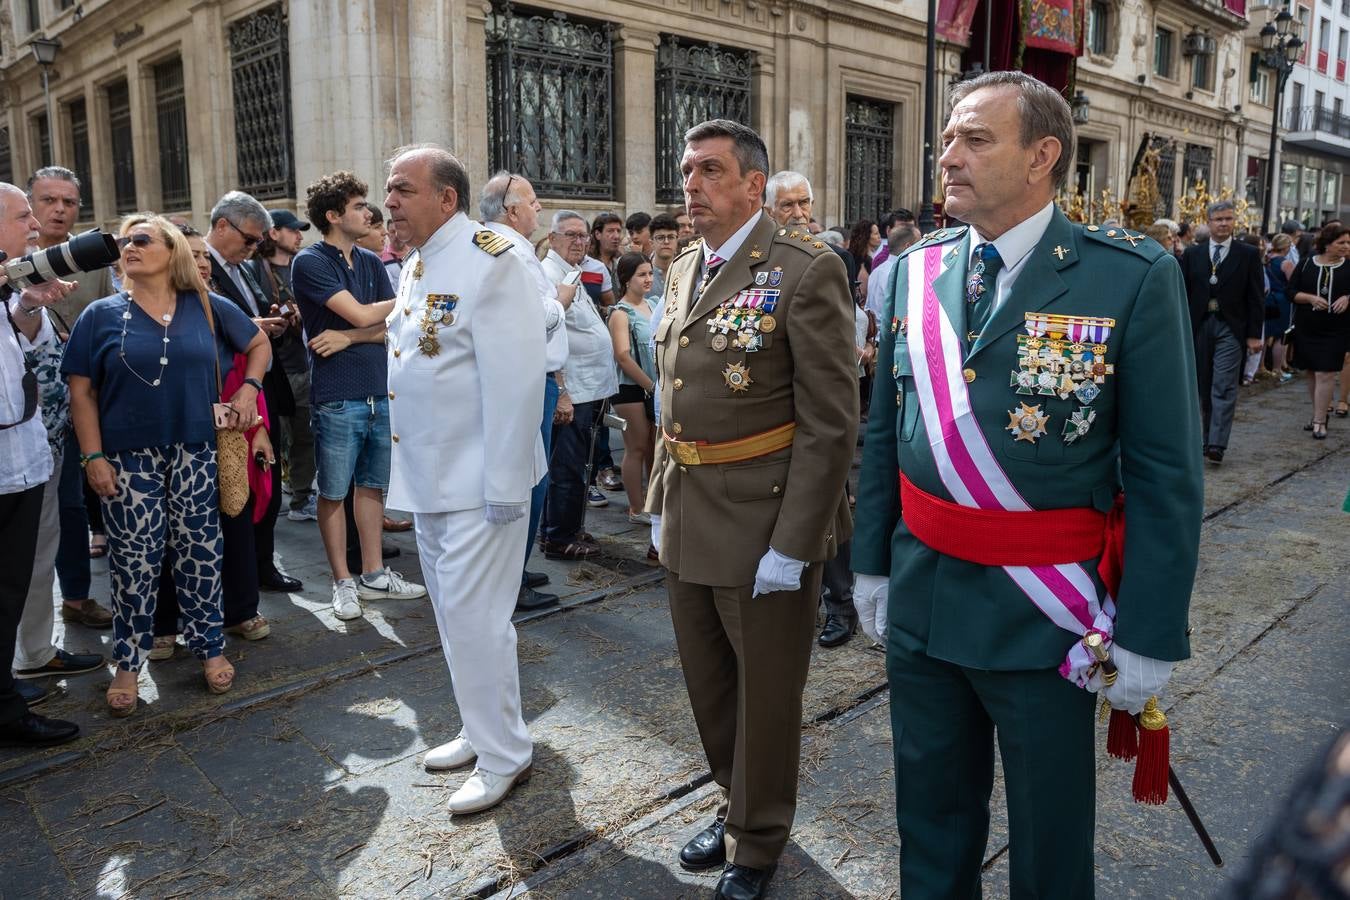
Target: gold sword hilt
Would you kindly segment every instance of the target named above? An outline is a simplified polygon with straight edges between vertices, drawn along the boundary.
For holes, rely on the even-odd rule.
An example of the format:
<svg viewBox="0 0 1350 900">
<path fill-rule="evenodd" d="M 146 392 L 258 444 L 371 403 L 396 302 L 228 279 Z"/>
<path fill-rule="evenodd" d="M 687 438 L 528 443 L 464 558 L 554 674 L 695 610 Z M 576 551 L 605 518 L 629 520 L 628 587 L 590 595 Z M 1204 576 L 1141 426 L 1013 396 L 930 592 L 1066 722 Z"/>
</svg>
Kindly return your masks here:
<svg viewBox="0 0 1350 900">
<path fill-rule="evenodd" d="M 1110 658 L 1109 651 L 1105 645 L 1101 634 L 1094 631 L 1085 636 L 1082 640 L 1083 644 L 1093 656 L 1101 670 L 1104 685 L 1109 686 L 1114 684 L 1118 674 L 1117 668 Z"/>
</svg>

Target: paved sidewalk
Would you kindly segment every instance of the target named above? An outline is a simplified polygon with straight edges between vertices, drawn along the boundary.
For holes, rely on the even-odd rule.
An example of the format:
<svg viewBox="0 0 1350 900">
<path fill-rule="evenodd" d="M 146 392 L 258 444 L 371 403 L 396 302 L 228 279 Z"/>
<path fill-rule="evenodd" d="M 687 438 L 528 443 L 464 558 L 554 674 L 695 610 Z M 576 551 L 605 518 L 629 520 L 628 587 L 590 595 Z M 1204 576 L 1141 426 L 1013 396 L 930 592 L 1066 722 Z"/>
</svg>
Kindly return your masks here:
<svg viewBox="0 0 1350 900">
<path fill-rule="evenodd" d="M 241 673 L 235 692 L 220 699 L 205 694 L 198 664 L 185 657 L 149 668 L 141 692 L 150 701 L 130 720 L 110 721 L 101 705 L 107 674 L 70 679 L 67 696 L 42 708 L 86 726 L 81 742 L 43 754 L 0 753 L 0 840 L 13 849 L 0 860 L 0 897 L 462 897 L 527 892 L 542 897 L 678 897 L 707 895 L 713 878 L 688 875 L 672 864 L 675 849 L 704 823 L 715 800 L 688 707 L 659 573 L 643 564 L 647 539 L 612 497 L 610 509 L 589 512 L 588 525 L 608 550 L 600 566 L 568 567 L 532 560 L 570 594 L 566 609 L 519 623 L 523 700 L 536 745 L 535 776 L 505 804 L 489 813 L 451 820 L 442 804 L 465 773 L 426 774 L 419 755 L 460 727 L 427 603 L 372 603 L 367 621 L 339 624 L 327 611 L 327 587 L 315 525 L 281 522 L 277 532 L 285 567 L 307 580 L 302 595 L 267 595 L 264 610 L 278 625 L 268 640 L 228 648 Z M 1128 801 L 1128 767 L 1102 755 L 1099 764 L 1098 868 L 1101 896 L 1209 897 L 1239 863 L 1296 774 L 1349 709 L 1350 646 L 1340 609 L 1350 589 L 1345 562 L 1347 519 L 1339 511 L 1350 477 L 1350 427 L 1334 419 L 1330 440 L 1314 442 L 1299 430 L 1307 395 L 1298 384 L 1259 397 L 1245 390 L 1227 464 L 1207 472 L 1201 575 L 1192 607 L 1194 658 L 1179 667 L 1168 701 L 1176 766 L 1229 863 L 1223 872 L 1210 867 L 1176 805 L 1142 808 Z M 894 897 L 897 879 L 888 707 L 882 656 L 859 637 L 840 649 L 815 651 L 805 705 L 807 727 L 798 824 L 771 893 L 778 897 Z M 1006 896 L 1007 850 L 998 784 L 985 893 Z M 410 535 L 398 535 L 405 556 L 394 567 L 418 578 Z M 107 637 L 72 627 L 71 647 L 97 647 Z"/>
</svg>

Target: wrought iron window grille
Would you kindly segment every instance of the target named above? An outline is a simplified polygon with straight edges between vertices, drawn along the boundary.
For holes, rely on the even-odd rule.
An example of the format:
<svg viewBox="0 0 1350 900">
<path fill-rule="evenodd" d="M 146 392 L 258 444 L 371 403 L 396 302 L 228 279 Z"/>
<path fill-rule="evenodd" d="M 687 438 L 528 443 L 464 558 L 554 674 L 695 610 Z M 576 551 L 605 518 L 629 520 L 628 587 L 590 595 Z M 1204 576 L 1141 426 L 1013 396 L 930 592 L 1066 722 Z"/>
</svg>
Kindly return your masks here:
<svg viewBox="0 0 1350 900">
<path fill-rule="evenodd" d="M 486 21 L 488 131 L 492 168 L 508 170 L 529 178 L 539 197 L 614 199 L 613 98 L 613 26 L 503 2 L 494 3 Z"/>
<path fill-rule="evenodd" d="M 894 162 L 894 104 L 853 96 L 848 96 L 846 106 L 845 139 L 845 221 L 852 224 L 865 217 L 879 222 L 893 208 L 892 177 Z"/>
<path fill-rule="evenodd" d="M 692 41 L 673 35 L 664 35 L 658 49 L 656 67 L 656 200 L 662 203 L 682 203 L 683 197 L 680 163 L 684 149 L 684 134 L 692 126 L 712 118 L 725 118 L 751 126 L 753 52 Z"/>
<path fill-rule="evenodd" d="M 287 198 L 295 195 L 295 174 L 290 93 L 287 23 L 282 4 L 277 3 L 239 20 L 229 27 L 228 34 L 233 84 L 236 151 L 239 188 L 261 200 Z"/>
<path fill-rule="evenodd" d="M 129 90 L 126 81 L 120 81 L 109 86 L 106 90 L 109 121 L 110 143 L 112 152 L 115 213 L 122 214 L 135 211 L 137 207 L 133 140 Z"/>
</svg>

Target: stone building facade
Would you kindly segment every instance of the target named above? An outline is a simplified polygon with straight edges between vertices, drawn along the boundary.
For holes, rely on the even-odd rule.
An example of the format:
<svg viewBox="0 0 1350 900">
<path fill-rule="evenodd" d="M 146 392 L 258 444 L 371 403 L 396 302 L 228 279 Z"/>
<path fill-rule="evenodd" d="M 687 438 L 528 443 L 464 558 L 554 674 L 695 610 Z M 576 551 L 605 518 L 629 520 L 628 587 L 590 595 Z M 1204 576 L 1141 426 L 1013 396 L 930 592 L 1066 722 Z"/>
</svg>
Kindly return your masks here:
<svg viewBox="0 0 1350 900">
<path fill-rule="evenodd" d="M 797 168 L 813 180 L 819 219 L 833 225 L 920 202 L 926 4 L 921 0 L 363 0 L 0 0 L 0 87 L 8 101 L 0 118 L 0 178 L 21 182 L 41 161 L 53 159 L 88 176 L 84 220 L 107 226 L 125 211 L 147 208 L 188 215 L 201 224 L 218 195 L 239 186 L 273 206 L 294 206 L 308 183 L 327 172 L 346 167 L 369 181 L 378 199 L 387 155 L 402 144 L 432 140 L 464 158 L 475 186 L 500 166 L 531 174 L 546 207 L 625 211 L 668 209 L 679 203 L 678 158 L 682 129 L 708 115 L 725 114 L 754 124 L 766 138 L 773 168 Z M 1241 0 L 1085 0 L 1088 20 L 1075 86 L 1087 101 L 1076 179 L 1086 191 L 1122 193 L 1145 140 L 1168 145 L 1167 213 L 1195 179 L 1242 189 L 1253 161 L 1264 161 L 1271 111 L 1251 99 L 1248 60 L 1261 22 L 1248 23 Z M 49 81 L 56 128 L 49 129 L 40 71 L 29 49 L 36 34 L 61 41 Z M 938 42 L 939 88 L 961 77 L 962 45 Z M 1009 0 L 941 0 L 943 7 L 975 4 Z"/>
</svg>

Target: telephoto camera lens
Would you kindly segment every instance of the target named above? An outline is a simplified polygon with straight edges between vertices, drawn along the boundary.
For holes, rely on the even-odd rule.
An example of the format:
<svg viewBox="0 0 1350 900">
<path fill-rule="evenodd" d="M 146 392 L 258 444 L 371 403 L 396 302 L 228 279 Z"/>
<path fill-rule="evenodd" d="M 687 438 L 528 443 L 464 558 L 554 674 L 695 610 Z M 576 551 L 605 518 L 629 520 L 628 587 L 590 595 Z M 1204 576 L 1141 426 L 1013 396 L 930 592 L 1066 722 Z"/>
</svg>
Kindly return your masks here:
<svg viewBox="0 0 1350 900">
<path fill-rule="evenodd" d="M 119 258 L 119 246 L 114 237 L 97 229 L 92 229 L 61 244 L 4 262 L 3 267 L 11 285 L 18 290 L 37 284 L 53 281 L 77 273 L 90 271 L 110 265 Z"/>
</svg>

